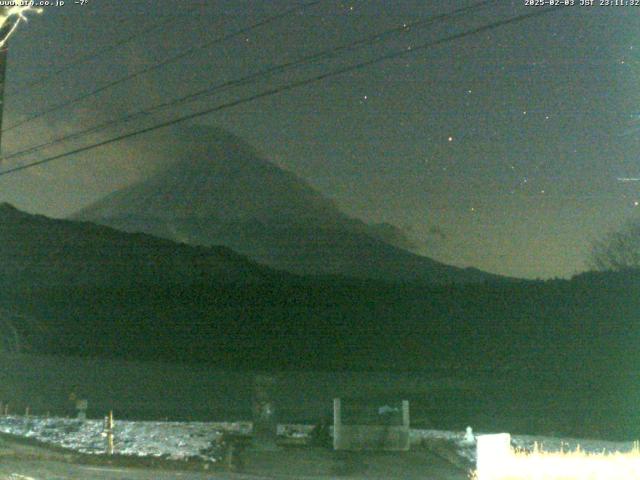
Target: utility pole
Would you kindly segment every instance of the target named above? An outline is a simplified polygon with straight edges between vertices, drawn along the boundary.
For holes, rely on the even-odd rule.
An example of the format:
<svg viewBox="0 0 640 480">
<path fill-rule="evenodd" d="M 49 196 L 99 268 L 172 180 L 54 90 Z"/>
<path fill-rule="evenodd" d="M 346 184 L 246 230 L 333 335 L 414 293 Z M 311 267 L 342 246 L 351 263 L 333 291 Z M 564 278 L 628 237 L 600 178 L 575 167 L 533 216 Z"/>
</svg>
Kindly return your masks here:
<svg viewBox="0 0 640 480">
<path fill-rule="evenodd" d="M 5 76 L 8 57 L 8 41 L 0 47 L 0 160 L 2 157 L 2 134 L 4 109 Z M 4 40 L 10 33 L 12 29 L 12 22 L 5 22 L 0 29 L 0 41 Z M 7 7 L 3 7 L 0 11 L 0 16 L 6 15 Z"/>
<path fill-rule="evenodd" d="M 8 40 L 22 20 L 26 20 L 25 14 L 29 12 L 41 13 L 42 9 L 37 8 L 30 6 L 20 6 L 14 5 L 0 7 L 0 160 L 2 157 L 2 133 L 4 106 L 5 76 L 8 57 Z"/>
</svg>

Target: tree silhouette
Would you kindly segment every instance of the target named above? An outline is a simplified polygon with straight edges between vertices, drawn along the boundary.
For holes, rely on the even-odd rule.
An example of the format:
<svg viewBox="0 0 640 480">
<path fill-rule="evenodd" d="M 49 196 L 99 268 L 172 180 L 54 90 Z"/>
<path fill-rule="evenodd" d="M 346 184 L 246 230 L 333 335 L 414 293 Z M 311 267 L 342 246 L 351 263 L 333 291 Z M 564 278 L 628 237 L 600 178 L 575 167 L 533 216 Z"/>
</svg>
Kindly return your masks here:
<svg viewBox="0 0 640 480">
<path fill-rule="evenodd" d="M 591 253 L 590 266 L 595 269 L 603 271 L 612 270 L 616 271 L 636 269 L 640 269 L 640 219 L 628 223 L 618 231 L 610 233 L 593 244 Z"/>
</svg>

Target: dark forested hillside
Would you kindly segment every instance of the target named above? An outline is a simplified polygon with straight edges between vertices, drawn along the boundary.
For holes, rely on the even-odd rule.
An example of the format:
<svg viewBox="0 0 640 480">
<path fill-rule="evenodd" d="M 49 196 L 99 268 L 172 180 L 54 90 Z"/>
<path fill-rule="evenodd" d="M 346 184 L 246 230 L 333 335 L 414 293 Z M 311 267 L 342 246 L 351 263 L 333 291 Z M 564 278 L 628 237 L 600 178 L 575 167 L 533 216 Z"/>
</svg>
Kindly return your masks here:
<svg viewBox="0 0 640 480">
<path fill-rule="evenodd" d="M 225 247 L 197 247 L 184 245 L 143 234 L 128 234 L 109 228 L 88 223 L 60 220 L 24 213 L 7 204 L 0 204 L 0 285 L 23 285 L 35 288 L 46 286 L 60 286 L 69 287 L 99 285 L 117 288 L 127 285 L 146 284 L 162 285 L 200 283 L 215 281 L 220 283 L 261 281 L 287 275 L 259 265 Z"/>
<path fill-rule="evenodd" d="M 506 406 L 516 403 L 523 412 L 552 405 L 559 419 L 579 424 L 599 404 L 600 424 L 615 417 L 621 426 L 632 413 L 640 396 L 637 365 L 640 340 L 640 271 L 589 273 L 567 280 L 438 285 L 423 283 L 394 283 L 342 277 L 299 277 L 262 267 L 224 248 L 193 247 L 139 234 L 128 234 L 95 225 L 30 216 L 5 205 L 0 208 L 0 320 L 3 349 L 41 353 L 209 364 L 221 369 L 298 370 L 406 370 L 451 373 L 492 386 L 487 397 Z"/>
<path fill-rule="evenodd" d="M 426 374 L 451 376 L 485 386 L 466 400 L 465 414 L 485 419 L 486 425 L 530 432 L 556 430 L 586 434 L 628 435 L 637 431 L 628 425 L 635 413 L 640 393 L 637 365 L 640 340 L 640 272 L 587 273 L 567 281 L 484 283 L 461 285 L 402 284 L 341 277 L 299 277 L 262 267 L 224 248 L 192 247 L 140 234 L 128 234 L 90 224 L 33 217 L 5 205 L 0 208 L 0 286 L 0 345 L 3 350 L 78 356 L 208 364 L 218 369 L 269 370 L 412 370 Z M 425 399 L 414 399 L 417 406 Z"/>
<path fill-rule="evenodd" d="M 216 363 L 221 366 L 250 368 L 345 369 L 420 369 L 449 364 L 474 370 L 497 367 L 555 369 L 560 366 L 566 371 L 599 371 L 633 365 L 640 329 L 640 274 L 602 274 L 581 276 L 569 281 L 523 282 L 507 286 L 484 285 L 439 287 L 352 283 L 346 280 L 320 279 L 296 279 L 251 285 L 214 283 L 166 286 L 88 287 L 82 288 L 50 287 L 36 291 L 3 290 L 2 301 L 46 324 L 49 335 L 30 338 L 35 348 L 53 352 Z"/>
</svg>

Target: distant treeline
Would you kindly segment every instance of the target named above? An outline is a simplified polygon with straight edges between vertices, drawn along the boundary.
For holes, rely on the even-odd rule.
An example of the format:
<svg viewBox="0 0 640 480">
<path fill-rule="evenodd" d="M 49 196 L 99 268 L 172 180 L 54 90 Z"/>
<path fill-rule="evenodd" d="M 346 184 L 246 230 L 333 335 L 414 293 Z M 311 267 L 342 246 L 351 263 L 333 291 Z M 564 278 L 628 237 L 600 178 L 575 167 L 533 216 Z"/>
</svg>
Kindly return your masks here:
<svg viewBox="0 0 640 480">
<path fill-rule="evenodd" d="M 92 355 L 188 362 L 208 362 L 224 368 L 365 369 L 417 370 L 443 364 L 475 369 L 563 365 L 563 369 L 609 372 L 612 366 L 634 368 L 640 339 L 640 272 L 617 273 L 587 273 L 568 280 L 533 281 L 455 286 L 402 285 L 329 278 L 283 278 L 281 282 L 229 284 L 195 283 L 164 286 L 146 284 L 117 287 L 53 287 L 31 290 L 15 285 L 5 285 L 0 296 L 3 308 L 18 312 L 30 321 L 20 327 L 24 345 L 39 352 Z"/>
</svg>

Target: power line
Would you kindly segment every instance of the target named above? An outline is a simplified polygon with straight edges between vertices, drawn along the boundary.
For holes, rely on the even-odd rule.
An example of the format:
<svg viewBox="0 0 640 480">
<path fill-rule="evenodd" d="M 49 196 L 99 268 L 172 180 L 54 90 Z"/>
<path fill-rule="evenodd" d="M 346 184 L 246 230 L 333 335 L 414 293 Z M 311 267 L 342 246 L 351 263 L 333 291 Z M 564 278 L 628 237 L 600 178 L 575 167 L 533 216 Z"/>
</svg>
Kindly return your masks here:
<svg viewBox="0 0 640 480">
<path fill-rule="evenodd" d="M 309 78 L 264 91 L 254 95 L 229 102 L 198 112 L 190 114 L 146 128 L 124 134 L 98 143 L 80 148 L 24 165 L 15 167 L 0 173 L 1 176 L 69 156 L 152 131 L 213 113 L 268 96 L 287 91 L 335 76 L 354 71 L 388 60 L 408 55 L 418 51 L 472 35 L 542 15 L 558 9 L 559 8 L 548 8 L 491 23 L 468 31 L 453 35 L 431 42 L 416 46 L 409 50 L 396 51 L 370 60 L 345 67 Z"/>
<path fill-rule="evenodd" d="M 176 22 L 175 17 L 171 17 L 160 22 L 155 23 L 149 27 L 133 34 L 103 48 L 98 48 L 87 54 L 78 57 L 56 70 L 45 74 L 33 81 L 22 84 L 17 94 L 21 95 L 30 90 L 36 86 L 46 82 L 51 78 L 67 71 L 76 66 L 90 61 L 128 43 L 132 42 L 164 27 L 165 25 Z M 180 17 L 185 18 L 192 13 L 196 11 L 197 4 L 194 4 L 191 8 L 187 9 L 187 13 Z"/>
<path fill-rule="evenodd" d="M 0 172 L 0 176 L 4 176 L 97 148 L 113 143 L 210 114 L 219 111 L 234 107 L 238 105 L 291 90 L 346 73 L 356 71 L 378 63 L 412 54 L 419 51 L 483 32 L 543 15 L 558 10 L 563 7 L 552 7 L 536 10 L 530 13 L 498 21 L 460 33 L 448 36 L 441 39 L 416 46 L 409 50 L 405 49 L 389 53 L 366 61 L 351 65 L 325 73 L 270 89 L 251 96 L 232 101 L 201 111 L 186 115 L 148 127 L 121 135 L 90 145 L 79 148 Z"/>
<path fill-rule="evenodd" d="M 121 117 L 60 137 L 45 142 L 4 156 L 2 160 L 7 160 L 31 153 L 113 126 L 130 121 L 141 116 L 149 115 L 156 111 L 172 106 L 191 102 L 201 97 L 210 95 L 228 87 L 240 86 L 260 77 L 284 71 L 290 68 L 294 68 L 324 58 L 332 57 L 341 52 L 355 49 L 363 45 L 370 45 L 383 40 L 392 34 L 405 32 L 411 28 L 422 28 L 437 21 L 444 20 L 482 8 L 498 0 L 486 0 L 467 7 L 460 8 L 447 13 L 431 16 L 427 18 L 379 32 L 351 43 L 323 50 L 314 54 L 267 68 L 235 80 L 231 80 L 153 106 L 148 108 L 129 113 Z"/>
<path fill-rule="evenodd" d="M 118 118 L 60 137 L 51 140 L 5 156 L 1 159 L 6 160 L 30 153 L 113 126 L 127 122 L 139 117 L 149 115 L 156 111 L 181 104 L 194 101 L 201 97 L 211 95 L 229 87 L 239 86 L 268 75 L 281 72 L 325 58 L 332 57 L 341 52 L 355 49 L 363 45 L 369 45 L 383 40 L 392 34 L 405 32 L 411 28 L 422 28 L 437 21 L 444 20 L 482 8 L 498 1 L 496 0 L 486 0 L 470 6 L 457 9 L 448 13 L 431 16 L 427 18 L 373 34 L 349 44 L 329 48 L 311 55 L 270 67 L 248 75 L 239 79 L 227 81 L 145 109 L 130 113 Z"/>
<path fill-rule="evenodd" d="M 227 87 L 242 85 L 260 77 L 282 72 L 289 68 L 304 65 L 320 59 L 333 57 L 338 53 L 355 49 L 364 45 L 369 46 L 386 38 L 393 34 L 405 32 L 412 28 L 421 28 L 440 20 L 445 20 L 486 6 L 498 0 L 485 0 L 471 6 L 460 8 L 448 13 L 436 15 L 416 22 L 406 23 L 399 27 L 395 27 L 369 36 L 346 45 L 339 46 L 322 51 L 315 54 L 268 68 L 254 73 L 237 80 L 228 81 L 213 87 L 209 87 L 187 95 L 141 111 L 142 114 L 148 114 L 156 110 L 193 100 L 216 92 Z"/>
<path fill-rule="evenodd" d="M 245 34 L 255 29 L 286 17 L 302 9 L 306 9 L 321 2 L 323 0 L 315 0 L 309 3 L 290 8 L 279 14 L 268 17 L 254 24 L 200 45 L 192 47 L 178 54 L 169 57 L 162 61 L 110 82 L 92 91 L 69 100 L 57 104 L 38 113 L 32 115 L 4 129 L 3 132 L 9 131 L 43 116 L 49 114 L 73 104 L 89 98 L 120 84 L 134 79 L 170 64 L 191 55 L 196 52 L 226 41 L 237 36 Z"/>
</svg>

